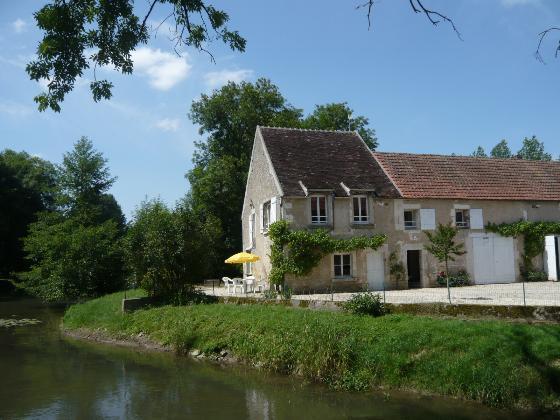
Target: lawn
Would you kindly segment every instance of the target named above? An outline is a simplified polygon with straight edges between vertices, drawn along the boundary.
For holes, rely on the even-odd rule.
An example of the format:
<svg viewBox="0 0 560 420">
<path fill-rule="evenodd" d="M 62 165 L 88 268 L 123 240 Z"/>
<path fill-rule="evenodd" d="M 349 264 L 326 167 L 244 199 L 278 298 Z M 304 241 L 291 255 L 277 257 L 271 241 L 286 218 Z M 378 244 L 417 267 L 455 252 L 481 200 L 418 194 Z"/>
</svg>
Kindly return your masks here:
<svg viewBox="0 0 560 420">
<path fill-rule="evenodd" d="M 125 338 L 142 332 L 158 343 L 173 346 L 179 353 L 195 348 L 207 353 L 216 353 L 226 348 L 242 360 L 283 374 L 297 374 L 308 380 L 322 382 L 335 389 L 362 391 L 378 387 L 404 389 L 476 400 L 498 407 L 522 407 L 557 408 L 560 402 L 560 325 L 533 325 L 495 321 L 467 321 L 404 315 L 389 315 L 379 318 L 267 305 L 236 305 L 218 304 L 177 307 L 166 306 L 137 311 L 129 314 L 119 313 L 123 293 L 111 295 L 69 308 L 64 318 L 64 328 L 101 329 L 116 337 Z"/>
</svg>

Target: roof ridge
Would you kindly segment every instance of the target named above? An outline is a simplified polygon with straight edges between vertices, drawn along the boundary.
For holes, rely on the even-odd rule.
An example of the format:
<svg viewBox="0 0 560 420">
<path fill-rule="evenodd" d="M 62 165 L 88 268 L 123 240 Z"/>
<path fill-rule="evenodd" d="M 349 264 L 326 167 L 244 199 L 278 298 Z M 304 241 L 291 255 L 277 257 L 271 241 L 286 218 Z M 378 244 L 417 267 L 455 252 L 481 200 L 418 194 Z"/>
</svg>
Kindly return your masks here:
<svg viewBox="0 0 560 420">
<path fill-rule="evenodd" d="M 518 158 L 514 156 L 510 158 L 497 158 L 488 156 L 486 157 L 463 155 L 451 155 L 432 153 L 423 153 L 401 152 L 372 151 L 373 155 L 404 155 L 408 156 L 429 157 L 438 157 L 456 159 L 464 159 L 481 160 L 497 162 L 520 162 L 534 164 L 560 164 L 560 161 L 552 160 L 548 161 L 544 160 L 536 160 L 524 159 Z"/>
<path fill-rule="evenodd" d="M 273 129 L 289 130 L 296 131 L 309 131 L 318 132 L 339 133 L 350 133 L 354 134 L 357 132 L 354 130 L 327 130 L 323 129 L 301 128 L 287 127 L 269 126 L 259 126 L 260 128 Z"/>
</svg>

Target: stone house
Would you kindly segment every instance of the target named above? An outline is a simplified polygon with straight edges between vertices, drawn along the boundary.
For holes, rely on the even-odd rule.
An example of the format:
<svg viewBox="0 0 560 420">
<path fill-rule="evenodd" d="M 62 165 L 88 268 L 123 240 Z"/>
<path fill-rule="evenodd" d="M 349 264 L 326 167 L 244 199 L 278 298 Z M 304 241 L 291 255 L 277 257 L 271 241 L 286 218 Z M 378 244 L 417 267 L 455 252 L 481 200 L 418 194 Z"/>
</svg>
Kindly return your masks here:
<svg viewBox="0 0 560 420">
<path fill-rule="evenodd" d="M 457 240 L 464 243 L 467 253 L 452 263 L 451 270 L 466 270 L 474 284 L 519 282 L 523 247 L 523 239 L 505 237 L 485 231 L 486 223 L 511 223 L 522 219 L 532 221 L 560 221 L 560 163 L 420 154 L 371 152 L 357 132 L 329 131 L 257 127 L 253 148 L 242 213 L 243 245 L 245 250 L 261 256 L 261 261 L 244 266 L 244 273 L 266 281 L 271 268 L 269 256 L 271 241 L 267 234 L 268 226 L 276 220 L 287 220 L 293 229 L 326 228 L 333 236 L 342 238 L 383 233 L 389 238 L 377 251 L 365 250 L 326 256 L 308 275 L 300 277 L 288 276 L 285 283 L 294 289 L 376 290 L 434 286 L 441 266 L 424 248 L 427 243 L 425 232 L 434 230 L 439 223 L 446 224 L 450 222 L 459 229 Z M 551 280 L 556 280 L 559 272 L 558 241 L 555 237 L 546 237 L 546 253 L 534 264 L 547 272 Z M 390 265 L 401 262 L 406 274 L 400 281 L 390 274 Z"/>
</svg>

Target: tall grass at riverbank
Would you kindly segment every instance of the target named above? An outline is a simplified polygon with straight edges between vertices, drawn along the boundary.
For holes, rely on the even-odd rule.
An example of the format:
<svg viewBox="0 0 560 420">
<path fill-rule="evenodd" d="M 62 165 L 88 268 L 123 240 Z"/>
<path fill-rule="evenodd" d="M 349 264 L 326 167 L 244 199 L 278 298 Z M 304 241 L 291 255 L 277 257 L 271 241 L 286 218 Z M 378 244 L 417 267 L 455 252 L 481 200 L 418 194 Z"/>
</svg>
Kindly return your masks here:
<svg viewBox="0 0 560 420">
<path fill-rule="evenodd" d="M 403 315 L 390 315 L 378 318 L 265 305 L 238 306 L 222 304 L 151 308 L 124 315 L 119 312 L 122 293 L 108 296 L 70 307 L 64 318 L 64 327 L 70 329 L 100 329 L 116 337 L 122 338 L 144 333 L 157 343 L 171 345 L 180 352 L 195 348 L 207 353 L 215 353 L 225 349 L 232 352 L 240 359 L 277 372 L 300 375 L 308 380 L 322 382 L 336 389 L 351 390 L 366 390 L 376 387 L 413 390 L 476 400 L 495 406 L 558 407 L 560 400 L 560 325 L 532 325 L 490 321 L 466 321 Z"/>
</svg>

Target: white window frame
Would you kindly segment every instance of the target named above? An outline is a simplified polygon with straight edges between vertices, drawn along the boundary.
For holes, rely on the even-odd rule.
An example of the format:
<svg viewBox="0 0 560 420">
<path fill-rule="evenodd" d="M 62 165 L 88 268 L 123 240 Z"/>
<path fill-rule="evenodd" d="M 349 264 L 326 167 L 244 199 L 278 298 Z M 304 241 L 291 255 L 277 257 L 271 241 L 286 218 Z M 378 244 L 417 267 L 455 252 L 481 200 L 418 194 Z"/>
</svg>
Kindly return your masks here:
<svg viewBox="0 0 560 420">
<path fill-rule="evenodd" d="M 246 276 L 253 276 L 253 268 L 254 263 L 252 262 L 249 262 L 245 263 L 245 272 Z"/>
<path fill-rule="evenodd" d="M 456 228 L 463 229 L 470 229 L 470 208 L 454 208 L 454 223 Z M 462 214 L 461 219 L 462 217 L 462 221 L 460 222 L 457 221 L 457 214 Z M 465 221 L 465 217 L 466 215 L 466 219 Z"/>
<path fill-rule="evenodd" d="M 311 224 L 316 225 L 328 225 L 328 200 L 326 195 L 312 195 L 308 198 L 310 198 L 310 214 Z M 320 198 L 323 198 L 325 203 L 324 209 L 326 214 L 322 215 L 320 213 Z M 317 216 L 314 216 L 313 215 L 313 209 L 314 205 L 316 208 Z M 316 217 L 315 221 L 314 217 Z"/>
<path fill-rule="evenodd" d="M 353 257 L 351 253 L 335 253 L 332 258 L 333 270 L 333 278 L 338 279 L 349 279 L 353 278 Z M 344 275 L 344 265 L 345 267 L 344 260 L 344 256 L 348 256 L 349 260 L 349 264 L 347 264 L 349 266 L 349 273 Z M 339 275 L 336 274 L 336 268 L 340 266 L 341 274 Z M 340 258 L 340 262 L 338 265 L 336 262 L 338 256 Z"/>
<path fill-rule="evenodd" d="M 419 209 L 417 208 L 406 208 L 406 206 L 403 210 L 403 226 L 405 231 L 416 231 L 420 229 L 419 222 Z M 413 214 L 414 218 L 414 225 L 411 225 L 407 226 L 407 222 L 405 216 L 407 212 L 411 212 Z"/>
<path fill-rule="evenodd" d="M 270 225 L 271 209 L 271 201 L 269 200 L 265 202 L 264 202 L 262 206 L 262 229 L 264 233 L 268 232 L 268 229 Z"/>
<path fill-rule="evenodd" d="M 352 223 L 357 224 L 368 224 L 370 220 L 369 213 L 369 201 L 367 195 L 353 195 L 352 198 Z M 362 200 L 365 200 L 365 216 L 362 212 Z M 356 215 L 356 208 L 354 200 L 358 199 L 358 215 Z"/>
</svg>

